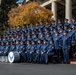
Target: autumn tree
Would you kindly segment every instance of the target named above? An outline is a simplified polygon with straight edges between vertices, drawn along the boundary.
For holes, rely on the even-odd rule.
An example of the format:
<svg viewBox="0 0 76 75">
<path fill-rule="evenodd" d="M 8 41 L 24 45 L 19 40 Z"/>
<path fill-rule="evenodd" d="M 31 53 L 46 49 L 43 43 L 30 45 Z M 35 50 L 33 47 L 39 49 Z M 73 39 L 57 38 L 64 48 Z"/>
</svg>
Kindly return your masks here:
<svg viewBox="0 0 76 75">
<path fill-rule="evenodd" d="M 54 14 L 52 12 L 44 7 L 41 7 L 38 3 L 34 2 L 32 2 L 18 7 L 17 8 L 13 8 L 9 13 L 8 15 L 9 19 L 8 21 L 9 25 L 16 26 L 21 25 L 22 26 L 24 24 L 28 24 L 32 23 L 35 24 L 37 22 L 41 21 L 45 22 L 46 21 L 51 22 L 51 16 Z"/>
</svg>

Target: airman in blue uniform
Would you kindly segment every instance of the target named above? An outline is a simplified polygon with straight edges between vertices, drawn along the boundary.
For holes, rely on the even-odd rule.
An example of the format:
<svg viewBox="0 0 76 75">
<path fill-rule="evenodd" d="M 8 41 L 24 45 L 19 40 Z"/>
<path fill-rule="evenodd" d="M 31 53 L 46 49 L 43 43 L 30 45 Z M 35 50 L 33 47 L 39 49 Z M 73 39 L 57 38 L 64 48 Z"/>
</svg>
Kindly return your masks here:
<svg viewBox="0 0 76 75">
<path fill-rule="evenodd" d="M 75 38 L 74 34 L 71 27 L 70 29 L 69 27 L 68 32 L 68 34 L 67 34 L 69 38 L 70 42 L 69 40 L 70 47 L 71 47 L 69 51 L 70 57 L 71 58 L 73 58 L 73 46 L 72 46 L 74 42 Z"/>
<path fill-rule="evenodd" d="M 38 39 L 44 40 L 45 38 L 44 39 L 44 34 L 43 33 L 39 33 L 38 35 Z"/>
<path fill-rule="evenodd" d="M 35 34 L 32 39 L 33 40 L 34 40 L 37 45 L 38 38 L 38 35 L 36 34 Z"/>
<path fill-rule="evenodd" d="M 45 37 L 48 33 L 50 33 L 48 29 L 47 30 L 45 26 L 44 31 L 45 32 L 41 32 L 44 34 Z"/>
<path fill-rule="evenodd" d="M 63 33 L 63 29 L 61 29 L 57 32 L 59 32 L 59 35 L 62 39 Z"/>
<path fill-rule="evenodd" d="M 38 34 L 35 28 L 32 32 L 32 35 L 37 34 Z"/>
<path fill-rule="evenodd" d="M 9 34 L 10 32 L 10 27 L 8 27 L 8 31 L 7 29 L 6 34 Z"/>
<path fill-rule="evenodd" d="M 38 39 L 37 47 L 36 52 L 34 55 L 34 62 L 40 63 L 40 60 L 41 56 L 40 58 L 41 53 L 40 55 L 41 52 L 42 40 Z"/>
<path fill-rule="evenodd" d="M 33 31 L 34 31 L 34 33 L 38 35 L 39 32 L 36 30 L 36 26 Z"/>
<path fill-rule="evenodd" d="M 29 28 L 29 24 L 26 24 L 26 28 L 28 29 Z"/>
<path fill-rule="evenodd" d="M 73 32 L 72 38 L 72 42 L 73 54 L 75 54 L 76 52 L 76 30 L 75 25 L 72 25 L 72 34 Z"/>
<path fill-rule="evenodd" d="M 23 25 L 23 30 L 22 28 L 23 34 L 25 31 L 25 34 L 27 30 L 26 25 Z"/>
<path fill-rule="evenodd" d="M 46 26 L 44 29 L 44 33 L 49 31 L 49 30 Z M 50 28 L 50 27 L 49 26 L 49 28 Z"/>
<path fill-rule="evenodd" d="M 9 42 L 7 42 L 4 48 L 3 56 L 4 54 L 4 56 L 8 56 L 9 50 L 10 52 L 10 47 Z"/>
<path fill-rule="evenodd" d="M 49 59 L 53 59 L 52 58 L 52 57 L 55 53 L 54 48 L 55 50 L 55 47 L 53 41 L 54 40 L 50 40 L 48 44 L 46 55 L 47 59 L 46 63 L 49 63 Z M 53 60 L 51 60 L 51 61 L 52 61 Z"/>
<path fill-rule="evenodd" d="M 0 57 L 1 55 L 1 40 L 0 42 Z"/>
<path fill-rule="evenodd" d="M 64 64 L 67 64 L 69 61 L 69 53 L 70 45 L 69 40 L 70 42 L 68 35 L 67 36 L 67 31 L 64 31 L 64 33 L 62 39 L 62 47 L 64 59 Z"/>
<path fill-rule="evenodd" d="M 0 56 L 3 56 L 4 49 L 5 47 L 3 42 L 1 42 L 0 51 Z"/>
<path fill-rule="evenodd" d="M 57 30 L 59 28 L 63 29 L 63 25 L 59 19 L 58 21 Z"/>
<path fill-rule="evenodd" d="M 49 29 L 50 31 L 49 32 L 52 36 L 54 32 L 52 31 L 54 30 L 51 26 Z"/>
<path fill-rule="evenodd" d="M 17 48 L 14 50 L 19 52 L 20 46 L 20 41 L 18 39 L 16 42 L 15 48 Z"/>
<path fill-rule="evenodd" d="M 40 28 L 38 28 L 38 33 L 43 33 L 43 30 Z"/>
<path fill-rule="evenodd" d="M 24 52 L 26 51 L 25 42 L 23 41 L 20 42 L 19 52 L 21 59 L 21 61 L 26 61 L 26 58 Z"/>
<path fill-rule="evenodd" d="M 30 28 L 29 28 L 32 32 L 34 30 L 34 26 L 32 22 L 30 25 Z"/>
<path fill-rule="evenodd" d="M 44 27 L 45 27 L 42 21 L 40 21 L 40 25 L 39 28 L 43 31 L 44 31 Z"/>
<path fill-rule="evenodd" d="M 57 25 L 55 24 L 55 20 L 53 20 L 52 23 L 52 27 L 53 29 L 57 29 Z"/>
<path fill-rule="evenodd" d="M 27 37 L 26 39 L 25 35 L 22 35 L 21 38 L 20 42 L 21 41 L 27 42 L 26 41 Z"/>
<path fill-rule="evenodd" d="M 54 40 L 53 39 L 52 35 L 48 33 L 45 37 L 45 39 L 49 42 L 50 40 Z"/>
<path fill-rule="evenodd" d="M 21 26 L 18 26 L 17 31 L 18 32 L 22 31 L 21 30 Z"/>
<path fill-rule="evenodd" d="M 68 21 L 70 20 L 66 19 L 65 20 L 64 28 L 65 30 L 69 28 L 70 28 L 71 25 Z"/>
<path fill-rule="evenodd" d="M 33 37 L 29 34 L 28 33 L 27 40 L 31 40 L 32 38 Z"/>
<path fill-rule="evenodd" d="M 32 40 L 32 42 L 30 52 L 30 62 L 33 62 L 34 60 L 34 55 L 36 52 L 36 46 L 35 41 Z"/>
<path fill-rule="evenodd" d="M 71 28 L 73 24 L 74 25 L 76 29 L 76 22 L 74 18 L 72 20 Z"/>
<path fill-rule="evenodd" d="M 37 27 L 35 27 L 38 32 L 39 27 L 39 23 L 37 21 L 36 26 Z"/>
<path fill-rule="evenodd" d="M 45 27 L 46 29 L 47 27 L 48 31 L 51 26 L 46 20 L 46 25 Z"/>
<path fill-rule="evenodd" d="M 75 25 L 72 25 L 72 32 L 74 35 L 75 40 L 74 42 L 76 45 L 76 30 Z"/>
<path fill-rule="evenodd" d="M 12 51 L 15 51 L 16 49 L 15 42 L 10 42 L 11 46 L 10 44 L 10 51 L 8 52 Z"/>
<path fill-rule="evenodd" d="M 17 28 L 15 25 L 12 29 L 12 31 L 15 35 L 16 32 L 16 28 Z"/>
<path fill-rule="evenodd" d="M 0 42 L 2 38 L 1 39 L 1 34 L 0 37 Z"/>
<path fill-rule="evenodd" d="M 58 32 L 56 32 L 53 38 L 55 47 L 55 51 L 57 55 L 57 58 L 58 56 L 57 62 L 60 62 L 60 50 L 61 42 L 60 37 Z"/>
<path fill-rule="evenodd" d="M 31 44 L 30 40 L 27 40 L 26 49 L 25 54 L 26 60 L 24 61 L 28 61 L 26 62 L 30 63 L 30 56 Z"/>
<path fill-rule="evenodd" d="M 41 47 L 41 54 L 40 63 L 46 63 L 47 65 L 47 49 L 48 45 L 47 40 L 43 40 L 43 43 Z"/>
<path fill-rule="evenodd" d="M 5 37 L 4 35 L 2 42 L 3 40 L 4 44 L 7 42 Z"/>
<path fill-rule="evenodd" d="M 59 31 L 60 43 L 60 55 L 62 59 L 63 57 L 62 47 L 62 43 L 61 40 L 62 42 L 63 33 L 63 29 L 60 29 Z"/>
</svg>

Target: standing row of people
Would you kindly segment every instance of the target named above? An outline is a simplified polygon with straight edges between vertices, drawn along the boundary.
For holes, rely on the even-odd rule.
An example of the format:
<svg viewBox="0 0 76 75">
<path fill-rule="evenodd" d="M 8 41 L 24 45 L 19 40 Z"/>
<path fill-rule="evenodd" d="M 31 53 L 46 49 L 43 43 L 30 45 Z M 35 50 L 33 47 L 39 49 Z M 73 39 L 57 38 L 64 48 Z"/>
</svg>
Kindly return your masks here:
<svg viewBox="0 0 76 75">
<path fill-rule="evenodd" d="M 49 58 L 52 62 L 52 57 L 55 55 L 57 55 L 57 62 L 61 62 L 61 57 L 63 52 L 64 62 L 64 63 L 68 63 L 69 62 L 69 58 L 73 56 L 73 55 L 76 51 L 75 52 L 76 47 L 75 49 L 76 45 L 76 23 L 74 19 L 71 21 L 73 21 L 71 25 L 68 21 L 68 19 L 65 19 L 65 24 L 63 25 L 59 19 L 58 21 L 58 25 L 56 25 L 54 19 L 52 22 L 52 26 L 46 22 L 46 27 L 41 21 L 39 26 L 39 23 L 36 23 L 36 27 L 35 28 L 33 24 L 31 24 L 31 28 L 28 28 L 28 24 L 26 29 L 25 27 L 21 29 L 20 26 L 16 31 L 16 27 L 10 28 L 5 34 L 0 36 L 0 44 L 1 42 L 0 49 L 0 54 L 1 56 L 5 55 L 9 55 L 7 54 L 11 51 L 17 51 L 19 52 L 21 56 L 21 60 L 29 62 L 47 63 L 50 61 L 48 60 Z M 8 44 L 9 44 L 9 48 L 7 49 Z M 4 47 L 3 49 L 1 48 Z M 69 54 L 70 52 L 70 56 Z"/>
</svg>

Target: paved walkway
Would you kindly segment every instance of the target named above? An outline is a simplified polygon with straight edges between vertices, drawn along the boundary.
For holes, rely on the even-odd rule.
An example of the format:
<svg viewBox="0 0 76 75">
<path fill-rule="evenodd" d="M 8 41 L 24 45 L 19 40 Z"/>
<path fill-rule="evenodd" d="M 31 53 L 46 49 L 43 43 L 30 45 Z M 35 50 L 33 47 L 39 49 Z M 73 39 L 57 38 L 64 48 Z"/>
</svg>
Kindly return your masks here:
<svg viewBox="0 0 76 75">
<path fill-rule="evenodd" d="M 51 64 L 47 65 L 39 64 L 33 64 L 19 63 L 10 64 L 8 63 L 0 63 L 0 75 L 76 75 L 76 65 L 72 65 L 68 64 L 67 65 L 61 64 Z"/>
</svg>

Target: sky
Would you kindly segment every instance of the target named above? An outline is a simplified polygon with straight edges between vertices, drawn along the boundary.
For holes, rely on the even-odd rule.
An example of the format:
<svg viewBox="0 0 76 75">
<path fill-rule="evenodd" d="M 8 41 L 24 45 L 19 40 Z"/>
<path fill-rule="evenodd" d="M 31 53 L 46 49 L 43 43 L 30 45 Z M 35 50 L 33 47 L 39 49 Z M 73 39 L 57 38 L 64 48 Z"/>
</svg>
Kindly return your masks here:
<svg viewBox="0 0 76 75">
<path fill-rule="evenodd" d="M 23 2 L 25 0 L 18 0 L 18 2 Z"/>
</svg>

